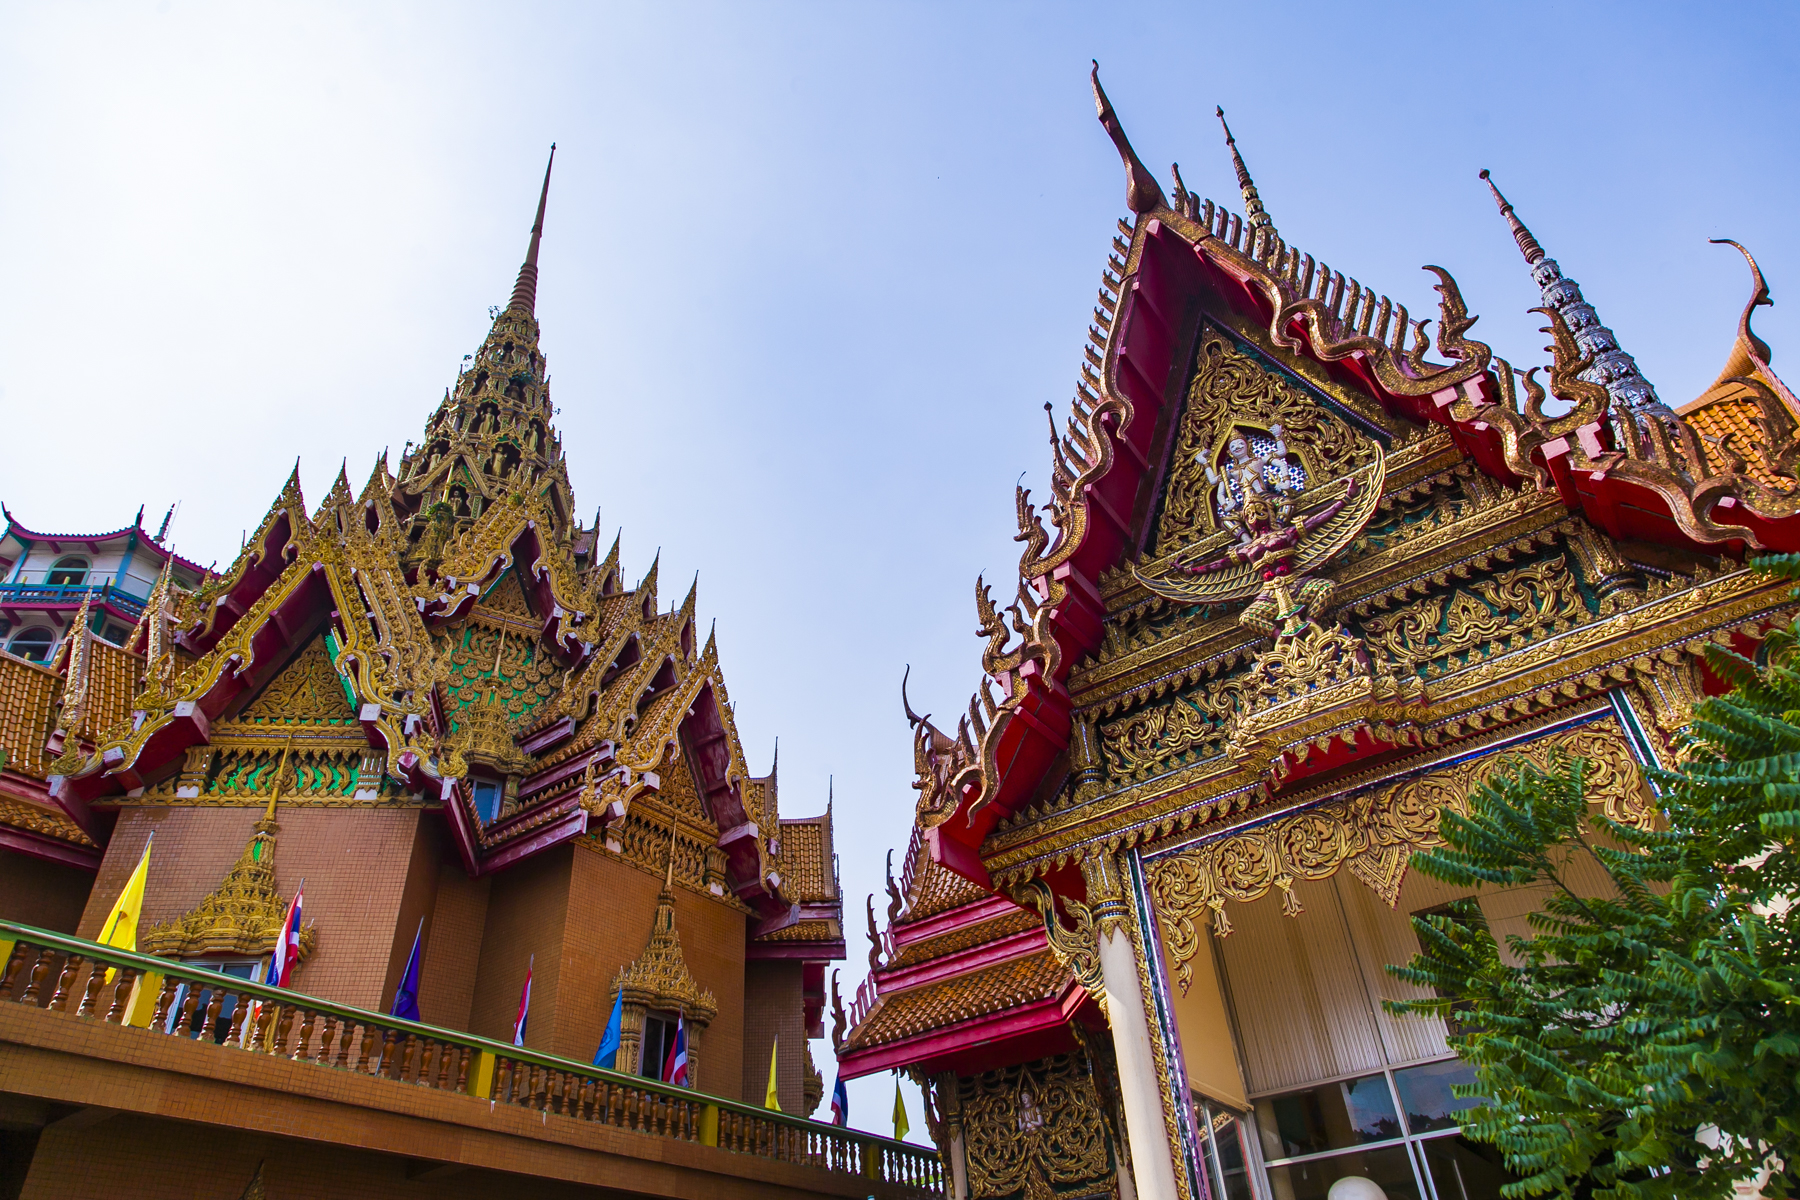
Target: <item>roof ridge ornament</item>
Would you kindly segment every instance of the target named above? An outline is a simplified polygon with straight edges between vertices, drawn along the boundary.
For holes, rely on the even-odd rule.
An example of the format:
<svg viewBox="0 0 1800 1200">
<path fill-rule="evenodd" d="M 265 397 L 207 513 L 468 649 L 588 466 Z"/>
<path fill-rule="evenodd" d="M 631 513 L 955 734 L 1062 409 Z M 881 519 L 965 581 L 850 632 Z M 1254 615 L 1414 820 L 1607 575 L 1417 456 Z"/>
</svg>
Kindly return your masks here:
<svg viewBox="0 0 1800 1200">
<path fill-rule="evenodd" d="M 1099 120 L 1113 142 L 1126 168 L 1127 184 L 1126 202 L 1132 212 L 1138 215 L 1169 207 L 1160 186 L 1133 149 L 1099 81 L 1097 60 L 1093 60 L 1090 78 Z"/>
<path fill-rule="evenodd" d="M 1510 204 L 1492 181 L 1487 168 L 1478 173 L 1491 192 L 1540 289 L 1544 306 L 1556 310 L 1566 323 L 1583 357 L 1592 362 L 1578 377 L 1604 387 L 1613 401 L 1631 410 L 1665 418 L 1674 416 L 1639 370 L 1633 357 L 1621 349 L 1613 332 L 1601 323 L 1593 306 L 1584 300 L 1578 283 L 1562 274 L 1560 268 L 1517 216 Z"/>
<path fill-rule="evenodd" d="M 1264 207 L 1257 189 L 1239 152 L 1221 106 L 1216 106 L 1216 115 L 1222 127 L 1235 170 L 1239 187 L 1245 207 L 1247 224 L 1254 229 L 1267 228 L 1275 233 L 1274 223 Z"/>
</svg>

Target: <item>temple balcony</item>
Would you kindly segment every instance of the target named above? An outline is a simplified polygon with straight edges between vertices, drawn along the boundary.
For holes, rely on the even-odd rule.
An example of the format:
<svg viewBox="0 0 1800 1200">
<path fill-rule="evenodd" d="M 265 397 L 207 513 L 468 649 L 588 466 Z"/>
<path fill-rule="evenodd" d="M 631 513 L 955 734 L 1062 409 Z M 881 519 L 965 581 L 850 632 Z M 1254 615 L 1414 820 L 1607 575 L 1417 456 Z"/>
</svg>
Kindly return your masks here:
<svg viewBox="0 0 1800 1200">
<path fill-rule="evenodd" d="M 126 590 L 116 582 L 65 584 L 31 583 L 0 583 L 0 614 L 13 621 L 18 618 L 14 608 L 75 610 L 86 597 L 96 607 L 107 607 L 119 614 L 136 620 L 142 613 L 147 598 Z"/>
<path fill-rule="evenodd" d="M 700 1198 L 826 1196 L 910 1199 L 945 1195 L 940 1160 L 927 1149 L 324 1000 L 9 922 L 0 922 L 0 1158 L 31 1165 L 19 1172 L 24 1196 L 87 1194 L 83 1180 L 160 1178 L 175 1188 L 155 1195 L 492 1196 L 674 1196 Z"/>
</svg>

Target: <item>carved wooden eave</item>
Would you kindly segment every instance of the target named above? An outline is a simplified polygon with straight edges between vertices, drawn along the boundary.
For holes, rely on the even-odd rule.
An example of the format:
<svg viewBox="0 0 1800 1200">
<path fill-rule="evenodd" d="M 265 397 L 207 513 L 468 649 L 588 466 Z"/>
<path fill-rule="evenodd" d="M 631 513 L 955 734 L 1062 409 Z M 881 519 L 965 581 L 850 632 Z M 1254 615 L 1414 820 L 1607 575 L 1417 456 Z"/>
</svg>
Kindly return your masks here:
<svg viewBox="0 0 1800 1200">
<path fill-rule="evenodd" d="M 1510 366 L 1466 334 L 1474 322 L 1450 273 L 1432 266 L 1440 304 L 1435 348 L 1405 309 L 1287 245 L 1271 227 L 1250 228 L 1237 216 L 1182 192 L 1173 208 L 1137 159 L 1102 94 L 1101 119 L 1125 161 L 1133 220 L 1121 223 L 1101 289 L 1070 417 L 1053 450 L 1050 531 L 1022 488 L 1017 499 L 1022 554 L 1016 598 L 996 604 L 978 582 L 977 607 L 984 639 L 982 684 L 953 734 L 909 713 L 914 726 L 918 824 L 932 858 L 987 887 L 998 864 L 983 848 L 996 831 L 1032 807 L 1049 774 L 1076 749 L 1070 673 L 1096 656 L 1104 631 L 1109 577 L 1140 552 L 1202 312 L 1371 422 L 1437 430 L 1503 492 L 1518 491 L 1518 523 L 1554 522 L 1577 516 L 1615 539 L 1669 546 L 1685 554 L 1740 555 L 1747 549 L 1800 550 L 1800 487 L 1774 490 L 1707 447 L 1691 425 L 1613 414 L 1605 391 L 1578 378 L 1587 367 L 1560 315 L 1549 312 L 1553 360 L 1549 390 L 1573 406 L 1561 417 L 1544 414 L 1545 391 L 1529 376 L 1521 399 Z M 1795 425 L 1764 357 L 1741 386 L 1760 406 L 1764 425 L 1792 443 Z M 1766 585 L 1751 584 L 1745 613 L 1694 635 L 1704 638 L 1766 622 L 1779 604 Z M 1588 686 L 1533 669 L 1522 703 Z M 1655 638 L 1639 637 L 1623 661 L 1636 662 Z M 1662 619 L 1648 614 L 1619 626 L 1639 630 Z M 1691 609 L 1690 599 L 1666 602 L 1660 612 Z M 1566 653 L 1582 639 L 1555 639 Z"/>
<path fill-rule="evenodd" d="M 140 937 L 142 952 L 157 956 L 182 959 L 205 956 L 260 956 L 273 950 L 282 933 L 289 903 L 277 892 L 274 865 L 278 826 L 266 817 L 257 823 L 255 834 L 219 885 L 188 913 L 147 929 Z M 299 961 L 309 958 L 316 944 L 316 932 L 311 924 L 305 924 L 299 935 Z"/>
</svg>

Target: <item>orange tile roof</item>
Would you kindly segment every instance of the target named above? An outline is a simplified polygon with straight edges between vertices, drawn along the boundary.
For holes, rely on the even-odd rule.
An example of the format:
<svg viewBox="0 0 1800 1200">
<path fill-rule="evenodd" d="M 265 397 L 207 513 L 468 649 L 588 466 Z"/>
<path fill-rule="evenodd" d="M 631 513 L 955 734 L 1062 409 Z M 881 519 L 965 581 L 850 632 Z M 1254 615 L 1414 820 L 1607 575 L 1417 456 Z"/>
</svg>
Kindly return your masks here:
<svg viewBox="0 0 1800 1200">
<path fill-rule="evenodd" d="M 993 941 L 1039 926 L 1042 922 L 1036 915 L 1021 910 L 1013 910 L 976 924 L 957 927 L 946 933 L 906 945 L 889 965 L 893 968 L 909 967 Z"/>
<path fill-rule="evenodd" d="M 884 997 L 880 1005 L 850 1034 L 842 1050 L 862 1049 L 894 1042 L 969 1019 L 1060 996 L 1073 979 L 1048 949 L 1039 952 L 963 976 Z"/>
<path fill-rule="evenodd" d="M 6 796 L 0 796 L 0 825 L 9 826 L 82 846 L 93 847 L 97 844 L 59 810 Z"/>
<path fill-rule="evenodd" d="M 7 752 L 6 767 L 40 780 L 48 775 L 49 758 L 43 749 L 52 730 L 55 713 L 54 702 L 61 689 L 61 680 L 47 668 L 0 652 L 0 748 Z"/>
</svg>

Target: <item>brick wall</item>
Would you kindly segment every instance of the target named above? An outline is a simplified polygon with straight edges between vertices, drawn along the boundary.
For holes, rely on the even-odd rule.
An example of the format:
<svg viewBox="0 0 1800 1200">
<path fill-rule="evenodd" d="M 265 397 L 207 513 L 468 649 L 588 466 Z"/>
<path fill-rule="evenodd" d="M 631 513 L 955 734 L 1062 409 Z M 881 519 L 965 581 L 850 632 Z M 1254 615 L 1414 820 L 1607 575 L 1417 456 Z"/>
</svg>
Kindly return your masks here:
<svg viewBox="0 0 1800 1200">
<path fill-rule="evenodd" d="M 567 926 L 553 1052 L 584 1061 L 591 1059 L 610 1013 L 612 983 L 620 969 L 640 956 L 650 936 L 662 878 L 624 859 L 582 844 L 575 847 Z M 687 967 L 699 985 L 713 992 L 720 1011 L 698 1043 L 701 1055 L 696 1087 L 723 1096 L 738 1096 L 741 1084 L 745 917 L 719 901 L 676 887 L 676 922 Z"/>
<path fill-rule="evenodd" d="M 425 922 L 425 942 L 422 954 L 419 1003 L 424 1022 L 468 1031 L 487 915 L 491 877 L 469 878 L 458 861 L 447 857 L 439 862 L 435 906 Z"/>
<path fill-rule="evenodd" d="M 317 929 L 316 950 L 294 975 L 299 991 L 367 1008 L 385 1009 L 398 969 L 393 966 L 402 902 L 410 877 L 416 873 L 421 822 L 441 819 L 420 810 L 279 808 L 275 865 L 278 891 L 289 899 L 302 878 L 306 881 L 305 919 Z M 157 833 L 146 888 L 143 924 L 153 924 L 184 914 L 215 888 L 243 851 L 263 810 L 256 808 L 124 808 L 120 816 L 80 921 L 79 936 L 93 938 L 137 863 L 152 829 Z M 409 950 L 414 922 L 408 922 L 401 957 Z"/>
<path fill-rule="evenodd" d="M 783 1112 L 802 1116 L 805 1037 L 802 1004 L 802 969 L 799 963 L 776 961 L 746 963 L 743 1036 L 743 1101 L 760 1105 L 764 1101 L 772 1045 L 778 1036 L 777 1093 Z"/>
<path fill-rule="evenodd" d="M 52 862 L 0 848 L 0 917 L 63 933 L 75 933 L 95 878 L 93 873 L 67 864 Z"/>
<path fill-rule="evenodd" d="M 528 963 L 533 960 L 533 996 L 525 1043 L 533 1049 L 550 1050 L 554 1037 L 573 848 L 565 845 L 550 849 L 491 877 L 479 966 L 474 986 L 469 1032 L 509 1042 Z"/>
</svg>

